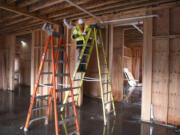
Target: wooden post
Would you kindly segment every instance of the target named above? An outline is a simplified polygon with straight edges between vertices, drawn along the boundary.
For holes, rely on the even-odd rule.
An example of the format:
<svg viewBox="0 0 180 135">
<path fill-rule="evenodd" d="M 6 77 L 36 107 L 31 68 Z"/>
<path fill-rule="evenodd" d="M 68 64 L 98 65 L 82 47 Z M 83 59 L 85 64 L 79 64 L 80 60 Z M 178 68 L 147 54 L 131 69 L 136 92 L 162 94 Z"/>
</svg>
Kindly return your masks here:
<svg viewBox="0 0 180 135">
<path fill-rule="evenodd" d="M 143 52 L 143 80 L 142 95 L 141 118 L 144 121 L 150 121 L 150 116 L 151 108 L 150 110 L 151 102 L 152 80 L 152 18 L 149 18 L 144 20 L 144 35 Z"/>
<path fill-rule="evenodd" d="M 31 89 L 30 87 L 31 91 L 30 94 L 32 95 L 34 88 L 34 82 L 35 84 L 34 79 L 35 79 L 34 76 L 35 78 L 34 73 L 34 53 L 35 39 L 35 31 L 33 31 L 32 34 L 32 39 L 31 52 L 31 87 L 30 85 Z"/>
<path fill-rule="evenodd" d="M 114 25 L 112 24 L 110 24 L 110 28 L 109 29 L 110 34 L 109 37 L 110 35 L 109 40 L 109 70 L 112 77 L 112 71 L 113 57 L 113 46 L 114 42 L 113 44 L 114 37 L 113 39 L 114 34 L 113 36 L 114 32 Z"/>
<path fill-rule="evenodd" d="M 15 36 L 13 35 L 9 35 L 11 36 L 7 36 L 6 41 L 10 50 L 10 54 L 9 67 L 9 90 L 14 90 L 14 65 L 15 51 Z"/>
</svg>

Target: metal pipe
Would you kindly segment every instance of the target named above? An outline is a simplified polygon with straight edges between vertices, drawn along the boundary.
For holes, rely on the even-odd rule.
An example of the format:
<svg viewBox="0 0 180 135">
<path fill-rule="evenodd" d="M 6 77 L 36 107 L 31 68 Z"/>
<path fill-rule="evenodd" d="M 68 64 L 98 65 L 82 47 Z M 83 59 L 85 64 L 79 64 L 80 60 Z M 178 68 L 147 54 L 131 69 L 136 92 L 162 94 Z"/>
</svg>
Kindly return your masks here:
<svg viewBox="0 0 180 135">
<path fill-rule="evenodd" d="M 64 0 L 73 6 L 79 9 L 85 13 L 89 15 L 97 20 L 101 23 L 103 23 L 103 21 L 99 18 L 88 11 L 84 9 L 70 0 Z"/>
<path fill-rule="evenodd" d="M 133 24 L 131 25 L 138 30 L 142 35 L 143 33 L 143 32 L 137 25 Z"/>
<path fill-rule="evenodd" d="M 145 16 L 141 16 L 135 17 L 125 18 L 113 20 L 105 21 L 102 22 L 104 23 L 113 23 L 125 21 L 129 21 L 137 19 L 151 18 L 154 17 L 160 17 L 157 15 L 149 15 Z"/>
<path fill-rule="evenodd" d="M 123 26 L 125 26 L 134 25 L 132 24 L 137 25 L 143 24 L 143 21 L 137 21 L 139 22 L 127 23 L 126 23 L 114 25 L 114 27 Z"/>
</svg>

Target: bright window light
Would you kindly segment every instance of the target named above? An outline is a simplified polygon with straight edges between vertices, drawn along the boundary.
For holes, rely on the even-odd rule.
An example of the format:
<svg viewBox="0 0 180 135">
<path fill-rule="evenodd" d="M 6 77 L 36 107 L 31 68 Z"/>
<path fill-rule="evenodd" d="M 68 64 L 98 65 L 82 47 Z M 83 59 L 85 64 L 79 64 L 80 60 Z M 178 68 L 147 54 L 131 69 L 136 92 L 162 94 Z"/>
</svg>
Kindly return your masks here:
<svg viewBox="0 0 180 135">
<path fill-rule="evenodd" d="M 21 41 L 22 46 L 25 47 L 27 46 L 27 43 L 25 41 Z"/>
</svg>

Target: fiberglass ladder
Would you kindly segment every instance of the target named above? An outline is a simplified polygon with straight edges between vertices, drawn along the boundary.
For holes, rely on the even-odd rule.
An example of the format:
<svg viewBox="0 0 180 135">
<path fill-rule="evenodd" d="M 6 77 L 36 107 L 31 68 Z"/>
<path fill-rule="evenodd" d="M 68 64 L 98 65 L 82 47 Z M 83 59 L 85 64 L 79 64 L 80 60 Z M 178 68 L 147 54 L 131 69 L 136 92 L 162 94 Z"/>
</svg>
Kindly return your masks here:
<svg viewBox="0 0 180 135">
<path fill-rule="evenodd" d="M 66 52 L 66 46 L 63 37 L 58 37 L 58 46 L 54 46 L 54 36 L 53 38 L 54 33 L 52 28 L 50 24 L 49 26 L 45 25 L 46 29 L 44 30 L 48 31 L 48 38 L 46 42 L 41 60 L 37 78 L 30 105 L 24 130 L 26 132 L 31 124 L 36 121 L 45 120 L 45 125 L 48 124 L 49 119 L 51 102 L 53 101 L 54 113 L 55 129 L 56 135 L 60 134 L 59 130 L 61 127 L 65 130 L 60 132 L 63 133 L 66 135 L 80 135 L 80 131 L 78 121 L 75 103 L 74 100 L 73 90 L 72 83 L 70 75 L 70 71 L 68 62 L 68 58 Z M 50 84 L 40 84 L 40 79 L 42 75 L 51 75 L 52 79 L 52 83 Z M 39 87 L 45 88 L 49 88 L 49 90 L 48 95 L 44 95 L 40 96 L 36 95 Z M 46 62 L 51 63 L 52 67 L 52 72 L 43 72 L 44 62 Z M 66 91 L 70 92 L 70 96 L 66 103 L 63 104 L 63 96 Z M 33 118 L 32 117 L 38 111 L 42 111 L 40 110 L 45 110 L 45 114 L 41 115 L 43 114 L 38 113 L 38 118 L 37 116 Z M 44 100 L 48 102 L 44 105 L 37 105 L 40 100 Z M 61 78 L 67 78 L 68 82 L 68 84 L 62 84 L 62 82 Z M 64 72 L 57 69 L 60 67 L 65 67 L 67 73 L 62 73 Z M 47 59 L 47 53 L 48 49 L 50 49 L 51 59 Z M 66 110 L 70 110 L 71 112 L 71 116 L 67 116 Z M 62 99 L 58 101 L 58 95 L 60 95 Z M 74 126 L 74 128 L 71 127 Z M 50 43 L 50 48 L 49 46 Z"/>
<path fill-rule="evenodd" d="M 77 63 L 77 65 L 73 74 L 72 82 L 79 82 L 79 87 L 77 91 L 77 94 L 73 95 L 75 96 L 75 101 L 78 101 L 78 99 L 80 95 L 80 90 L 83 84 L 83 81 L 99 81 L 100 87 L 100 92 L 102 103 L 103 111 L 104 125 L 108 124 L 107 123 L 107 116 L 110 116 L 112 113 L 114 117 L 116 114 L 113 96 L 112 91 L 112 85 L 110 75 L 108 68 L 107 61 L 105 53 L 104 46 L 102 39 L 102 36 L 100 28 L 96 25 L 91 25 L 87 37 L 87 39 L 85 39 L 85 44 L 84 44 L 81 52 L 80 57 Z M 95 45 L 97 60 L 99 76 L 98 80 L 90 77 L 85 77 L 86 72 L 85 72 L 88 66 L 92 52 L 94 45 Z M 85 71 L 80 71 L 82 73 L 81 78 L 77 78 L 77 73 L 79 72 L 79 68 L 83 65 L 85 65 Z M 101 63 L 99 55 L 99 48 L 102 48 L 104 63 L 104 64 Z M 69 95 L 69 92 L 66 92 L 64 103 L 66 103 Z M 103 74 L 101 65 L 104 65 L 105 67 L 105 71 Z M 100 44 L 98 45 L 97 39 L 100 38 Z M 86 62 L 84 62 L 84 59 L 86 59 Z M 91 41 L 90 44 L 87 42 Z"/>
</svg>

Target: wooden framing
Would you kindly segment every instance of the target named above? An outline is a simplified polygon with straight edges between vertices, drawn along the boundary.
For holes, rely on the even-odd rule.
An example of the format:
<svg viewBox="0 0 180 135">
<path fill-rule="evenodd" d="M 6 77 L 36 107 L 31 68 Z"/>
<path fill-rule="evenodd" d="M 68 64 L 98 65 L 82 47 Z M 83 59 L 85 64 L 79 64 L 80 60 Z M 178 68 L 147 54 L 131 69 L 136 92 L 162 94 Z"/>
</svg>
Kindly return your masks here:
<svg viewBox="0 0 180 135">
<path fill-rule="evenodd" d="M 10 35 L 6 37 L 6 43 L 8 46 L 10 50 L 10 54 L 9 65 L 9 90 L 14 90 L 14 65 L 15 51 L 15 36 L 14 35 Z"/>
<path fill-rule="evenodd" d="M 8 3 L 3 2 L 0 2 L 0 8 L 6 10 L 10 13 L 16 13 L 5 16 L 0 22 L 2 23 L 0 33 L 8 33 L 17 32 L 16 25 L 20 23 L 22 24 L 18 27 L 20 27 L 22 32 L 23 31 L 30 30 L 35 27 L 39 27 L 42 25 L 36 25 L 36 23 L 32 24 L 27 21 L 33 18 L 40 21 L 45 22 L 53 23 L 54 24 L 58 24 L 57 20 L 58 21 L 62 21 L 62 19 L 67 18 L 71 20 L 76 20 L 81 17 L 90 19 L 89 18 L 91 17 L 86 14 L 81 12 L 67 3 L 62 0 L 41 1 L 35 0 L 31 0 L 33 1 L 25 1 L 14 4 L 15 1 L 7 2 Z M 95 1 L 88 0 L 84 1 L 82 0 L 78 1 L 75 0 L 74 2 L 83 8 L 89 11 L 100 18 L 100 19 L 104 19 L 105 16 L 107 16 L 107 19 L 123 17 L 125 17 L 127 13 L 144 12 L 148 9 L 151 10 L 157 10 L 161 8 L 166 8 L 176 6 L 178 6 L 180 3 L 175 0 L 170 0 L 150 1 L 146 0 L 129 2 L 121 1 L 117 0 L 113 1 L 99 1 L 95 3 L 93 2 Z M 31 28 L 27 27 L 27 23 L 32 26 L 29 27 Z M 4 25 L 2 24 L 6 24 L 6 26 Z M 16 6 L 13 5 L 18 5 Z M 7 23 L 4 22 L 9 22 Z"/>
<path fill-rule="evenodd" d="M 145 121 L 150 121 L 150 112 L 151 100 L 152 80 L 152 18 L 149 18 L 144 20 L 144 35 L 143 52 L 143 78 L 142 95 L 142 100 L 141 115 L 141 119 Z"/>
</svg>

